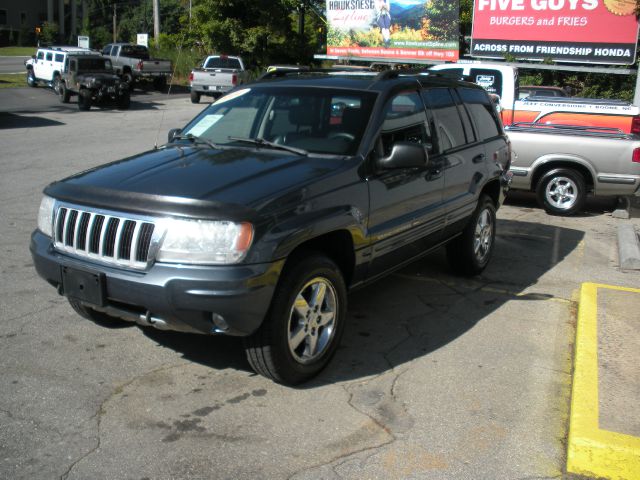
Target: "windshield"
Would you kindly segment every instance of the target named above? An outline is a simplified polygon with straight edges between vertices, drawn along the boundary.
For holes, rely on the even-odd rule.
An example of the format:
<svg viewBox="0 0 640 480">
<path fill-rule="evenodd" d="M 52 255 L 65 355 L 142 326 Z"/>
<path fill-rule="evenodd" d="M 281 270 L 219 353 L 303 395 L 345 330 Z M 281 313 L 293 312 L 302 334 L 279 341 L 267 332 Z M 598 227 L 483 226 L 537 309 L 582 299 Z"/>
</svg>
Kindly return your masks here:
<svg viewBox="0 0 640 480">
<path fill-rule="evenodd" d="M 254 89 L 246 88 L 230 93 L 207 108 L 183 130 L 182 134 L 200 137 L 219 145 L 247 146 L 247 142 L 240 139 L 260 139 L 280 145 L 301 149 L 311 153 L 349 155 L 355 155 L 367 125 L 376 94 L 369 92 L 354 92 L 321 88 L 299 88 L 267 87 Z"/>
<path fill-rule="evenodd" d="M 216 68 L 241 69 L 240 61 L 236 58 L 224 57 L 210 57 L 207 61 L 204 67 L 208 69 Z"/>
<path fill-rule="evenodd" d="M 78 58 L 78 72 L 112 72 L 112 65 L 110 59 L 100 58 Z"/>
</svg>

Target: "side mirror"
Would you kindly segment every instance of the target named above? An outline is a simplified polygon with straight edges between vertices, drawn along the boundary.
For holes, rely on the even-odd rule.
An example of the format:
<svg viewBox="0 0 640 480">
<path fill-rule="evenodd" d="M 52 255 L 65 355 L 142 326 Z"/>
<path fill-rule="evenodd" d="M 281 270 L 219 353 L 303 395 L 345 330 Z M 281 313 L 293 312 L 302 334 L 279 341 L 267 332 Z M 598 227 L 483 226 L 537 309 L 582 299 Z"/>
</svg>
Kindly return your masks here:
<svg viewBox="0 0 640 480">
<path fill-rule="evenodd" d="M 178 128 L 173 128 L 175 129 L 171 129 L 168 133 L 168 142 L 172 142 L 176 136 L 178 136 L 182 131 L 182 129 Z"/>
<path fill-rule="evenodd" d="M 428 155 L 424 145 L 416 143 L 404 141 L 400 141 L 393 144 L 391 152 L 387 157 L 380 158 L 377 163 L 378 168 L 385 170 L 390 169 L 415 168 L 425 168 L 428 164 Z"/>
<path fill-rule="evenodd" d="M 36 55 L 32 55 L 31 58 L 35 60 L 36 59 Z"/>
</svg>

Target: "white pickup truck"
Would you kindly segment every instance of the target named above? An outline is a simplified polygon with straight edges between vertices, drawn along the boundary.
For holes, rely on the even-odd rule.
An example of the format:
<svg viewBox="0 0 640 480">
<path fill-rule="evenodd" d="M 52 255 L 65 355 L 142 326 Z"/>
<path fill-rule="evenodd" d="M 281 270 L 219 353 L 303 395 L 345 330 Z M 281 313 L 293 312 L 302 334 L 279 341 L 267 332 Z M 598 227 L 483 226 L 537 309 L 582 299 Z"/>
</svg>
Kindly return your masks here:
<svg viewBox="0 0 640 480">
<path fill-rule="evenodd" d="M 430 70 L 444 71 L 459 75 L 482 86 L 489 92 L 498 96 L 501 116 L 504 125 L 525 122 L 544 124 L 596 126 L 618 129 L 626 133 L 640 134 L 640 108 L 622 100 L 595 99 L 572 97 L 530 96 L 519 99 L 519 77 L 517 67 L 504 64 L 479 62 L 460 62 L 442 64 L 431 67 Z"/>
<path fill-rule="evenodd" d="M 192 70 L 189 77 L 191 93 L 191 101 L 194 103 L 199 103 L 201 96 L 204 95 L 211 96 L 215 98 L 220 96 L 240 84 L 244 83 L 249 79 L 248 74 L 241 57 L 222 55 L 210 55 L 203 62 L 201 66 Z"/>
<path fill-rule="evenodd" d="M 531 123 L 516 123 L 505 128 L 512 145 L 513 156 L 510 171 L 513 175 L 510 189 L 535 190 L 538 202 L 548 213 L 559 215 L 572 215 L 581 209 L 588 193 L 597 196 L 640 196 L 640 137 L 611 128 L 558 125 Z"/>
</svg>

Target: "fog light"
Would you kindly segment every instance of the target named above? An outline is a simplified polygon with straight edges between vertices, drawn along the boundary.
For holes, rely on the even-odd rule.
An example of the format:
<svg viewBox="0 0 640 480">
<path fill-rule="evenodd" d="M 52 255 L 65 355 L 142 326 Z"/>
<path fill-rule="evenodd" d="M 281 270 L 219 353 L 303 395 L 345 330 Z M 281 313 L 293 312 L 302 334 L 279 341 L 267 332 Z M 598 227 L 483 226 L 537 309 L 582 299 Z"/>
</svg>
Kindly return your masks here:
<svg viewBox="0 0 640 480">
<path fill-rule="evenodd" d="M 211 319 L 215 327 L 213 330 L 214 332 L 219 331 L 224 331 L 228 330 L 229 326 L 225 319 L 220 315 L 215 313 L 211 313 Z"/>
</svg>

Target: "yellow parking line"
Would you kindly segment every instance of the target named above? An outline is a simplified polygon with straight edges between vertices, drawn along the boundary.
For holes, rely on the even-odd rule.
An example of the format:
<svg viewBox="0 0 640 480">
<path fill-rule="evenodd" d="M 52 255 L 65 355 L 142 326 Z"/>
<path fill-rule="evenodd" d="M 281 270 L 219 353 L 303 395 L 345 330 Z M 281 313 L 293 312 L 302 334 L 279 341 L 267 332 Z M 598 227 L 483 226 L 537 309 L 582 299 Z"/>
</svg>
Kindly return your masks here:
<svg viewBox="0 0 640 480">
<path fill-rule="evenodd" d="M 575 350 L 574 371 L 567 459 L 567 472 L 585 475 L 591 475 L 618 480 L 640 480 L 640 438 L 599 429 L 598 367 L 597 296 L 598 289 L 607 289 L 632 292 L 640 294 L 640 290 L 629 288 L 590 283 L 583 283 L 581 289 Z"/>
</svg>

